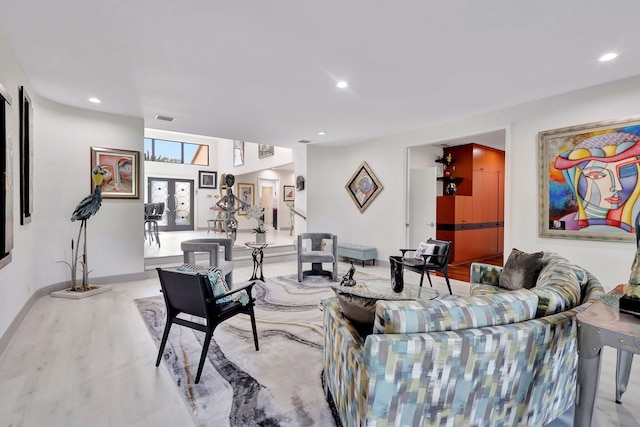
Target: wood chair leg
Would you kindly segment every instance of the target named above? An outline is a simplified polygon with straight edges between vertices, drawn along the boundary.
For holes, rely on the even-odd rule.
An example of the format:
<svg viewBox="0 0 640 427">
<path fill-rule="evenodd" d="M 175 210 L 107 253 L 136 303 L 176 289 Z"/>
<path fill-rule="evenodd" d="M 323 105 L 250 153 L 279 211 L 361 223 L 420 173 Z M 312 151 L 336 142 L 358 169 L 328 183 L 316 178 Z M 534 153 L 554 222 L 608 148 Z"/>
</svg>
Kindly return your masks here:
<svg viewBox="0 0 640 427">
<path fill-rule="evenodd" d="M 426 274 L 431 287 L 433 287 L 432 281 L 430 277 L 429 271 L 427 269 Z"/>
<path fill-rule="evenodd" d="M 199 383 L 204 364 L 207 356 L 208 350 L 213 333 L 213 329 L 209 329 L 206 333 L 205 339 L 203 343 L 203 347 L 199 363 L 195 381 L 196 384 Z"/>
<path fill-rule="evenodd" d="M 258 340 L 256 324 L 254 310 L 253 306 L 251 306 L 249 310 L 250 310 L 250 317 L 252 328 L 255 347 L 256 351 L 259 351 L 259 347 Z"/>
<path fill-rule="evenodd" d="M 163 334 L 163 335 L 156 362 L 156 367 L 158 367 L 160 363 L 165 347 L 170 330 L 172 323 L 171 318 L 168 317 Z"/>
<path fill-rule="evenodd" d="M 450 293 L 451 296 L 452 294 L 452 292 L 450 283 L 447 271 L 445 271 L 447 270 L 443 271 L 444 276 Z"/>
</svg>

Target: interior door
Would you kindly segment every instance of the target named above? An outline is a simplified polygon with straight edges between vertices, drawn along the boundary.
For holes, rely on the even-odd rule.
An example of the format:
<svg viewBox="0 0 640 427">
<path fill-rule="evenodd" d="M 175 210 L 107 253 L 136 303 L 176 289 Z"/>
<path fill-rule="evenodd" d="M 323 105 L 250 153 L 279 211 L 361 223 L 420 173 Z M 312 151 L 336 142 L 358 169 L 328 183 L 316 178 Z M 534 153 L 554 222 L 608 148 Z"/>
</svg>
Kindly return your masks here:
<svg viewBox="0 0 640 427">
<path fill-rule="evenodd" d="M 193 210 L 194 190 L 194 181 L 186 179 L 154 178 L 148 178 L 149 195 L 150 203 L 165 202 L 165 209 L 162 219 L 158 223 L 160 231 L 181 231 L 194 230 Z"/>
<path fill-rule="evenodd" d="M 409 176 L 409 216 L 408 220 L 409 228 L 409 247 L 416 248 L 421 241 L 436 237 L 436 203 L 437 189 L 436 166 L 418 169 L 411 169 Z"/>
<path fill-rule="evenodd" d="M 270 225 L 275 228 L 273 210 L 273 187 L 269 186 L 261 186 L 261 197 L 260 206 L 264 208 L 264 223 Z"/>
</svg>

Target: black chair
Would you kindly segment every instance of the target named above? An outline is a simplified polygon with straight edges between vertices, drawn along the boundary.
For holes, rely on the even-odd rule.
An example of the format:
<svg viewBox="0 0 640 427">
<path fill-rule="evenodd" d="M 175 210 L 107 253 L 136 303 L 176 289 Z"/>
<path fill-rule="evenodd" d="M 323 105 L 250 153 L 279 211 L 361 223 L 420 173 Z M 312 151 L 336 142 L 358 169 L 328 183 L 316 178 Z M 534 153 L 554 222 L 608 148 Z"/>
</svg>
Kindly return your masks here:
<svg viewBox="0 0 640 427">
<path fill-rule="evenodd" d="M 440 272 L 445 278 L 450 294 L 452 294 L 448 273 L 448 266 L 451 248 L 451 242 L 433 239 L 429 239 L 426 243 L 435 245 L 432 255 L 423 255 L 419 258 L 411 257 L 405 257 L 406 252 L 415 252 L 417 249 L 400 249 L 403 259 L 403 265 L 404 269 L 412 271 L 421 274 L 420 285 L 422 288 L 425 272 L 432 288 L 433 287 L 429 272 L 430 271 Z"/>
<path fill-rule="evenodd" d="M 158 227 L 158 221 L 162 219 L 164 213 L 165 207 L 164 201 L 159 203 L 149 203 L 144 205 L 145 217 L 145 241 L 148 233 L 150 237 L 150 241 L 153 241 L 154 237 L 160 248 L 159 230 Z"/>
<path fill-rule="evenodd" d="M 167 310 L 167 319 L 155 367 L 159 366 L 172 323 L 198 330 L 206 333 L 196 376 L 195 383 L 199 382 L 211 339 L 216 327 L 224 321 L 238 314 L 244 313 L 250 316 L 256 352 L 259 350 L 254 309 L 255 301 L 251 293 L 254 282 L 230 291 L 215 298 L 212 291 L 208 277 L 199 273 L 157 269 Z M 223 304 L 217 304 L 216 301 L 227 296 L 234 294 L 242 290 L 246 290 L 249 296 L 249 303 L 243 306 L 240 302 L 233 301 Z M 206 319 L 206 325 L 194 322 L 177 317 L 180 313 L 184 313 Z"/>
</svg>

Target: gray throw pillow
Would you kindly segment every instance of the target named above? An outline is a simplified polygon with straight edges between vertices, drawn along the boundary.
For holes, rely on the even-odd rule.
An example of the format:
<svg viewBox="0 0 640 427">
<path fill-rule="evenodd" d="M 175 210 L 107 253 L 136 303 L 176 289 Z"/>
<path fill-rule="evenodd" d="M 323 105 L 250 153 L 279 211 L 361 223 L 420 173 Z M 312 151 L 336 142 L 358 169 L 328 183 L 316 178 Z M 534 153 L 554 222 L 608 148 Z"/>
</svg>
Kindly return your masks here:
<svg viewBox="0 0 640 427">
<path fill-rule="evenodd" d="M 542 261 L 543 252 L 530 253 L 526 253 L 514 248 L 511 253 L 499 277 L 499 286 L 506 289 L 515 290 L 523 288 L 528 289 L 535 287 L 537 279 L 543 266 Z"/>
<path fill-rule="evenodd" d="M 343 315 L 353 322 L 366 325 L 372 329 L 375 319 L 376 302 L 379 300 L 407 300 L 412 299 L 405 296 L 391 294 L 375 293 L 365 289 L 357 287 L 344 287 L 332 286 L 333 289 L 341 305 Z"/>
</svg>

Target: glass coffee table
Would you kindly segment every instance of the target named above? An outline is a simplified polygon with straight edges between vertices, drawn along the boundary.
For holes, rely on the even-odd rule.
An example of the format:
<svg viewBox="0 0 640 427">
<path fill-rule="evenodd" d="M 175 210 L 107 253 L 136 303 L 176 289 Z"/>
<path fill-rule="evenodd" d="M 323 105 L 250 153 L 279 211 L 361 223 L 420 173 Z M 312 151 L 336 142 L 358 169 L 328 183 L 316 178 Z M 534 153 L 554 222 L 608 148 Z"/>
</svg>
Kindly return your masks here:
<svg viewBox="0 0 640 427">
<path fill-rule="evenodd" d="M 398 293 L 392 291 L 390 278 L 378 278 L 356 279 L 356 285 L 353 287 L 343 287 L 346 289 L 353 288 L 364 289 L 370 292 L 383 295 L 396 296 L 402 296 L 412 300 L 432 300 L 438 297 L 439 295 L 438 291 L 430 287 L 421 287 L 417 284 L 405 283 L 403 291 Z M 328 298 L 335 297 L 335 293 L 332 289 L 322 296 L 317 306 L 322 310 L 322 301 Z M 335 284 L 338 286 L 339 282 Z"/>
</svg>

